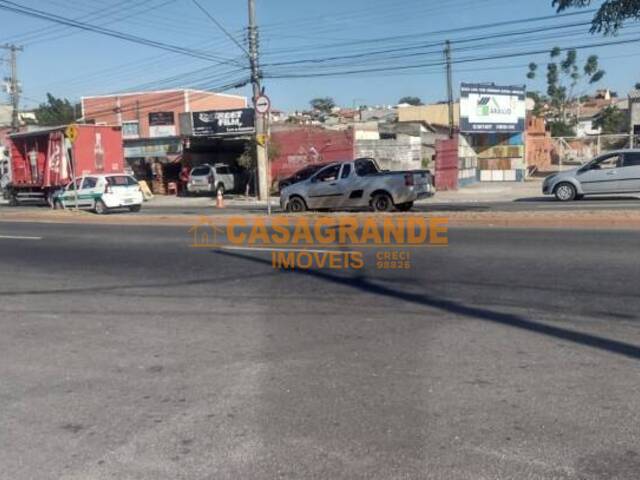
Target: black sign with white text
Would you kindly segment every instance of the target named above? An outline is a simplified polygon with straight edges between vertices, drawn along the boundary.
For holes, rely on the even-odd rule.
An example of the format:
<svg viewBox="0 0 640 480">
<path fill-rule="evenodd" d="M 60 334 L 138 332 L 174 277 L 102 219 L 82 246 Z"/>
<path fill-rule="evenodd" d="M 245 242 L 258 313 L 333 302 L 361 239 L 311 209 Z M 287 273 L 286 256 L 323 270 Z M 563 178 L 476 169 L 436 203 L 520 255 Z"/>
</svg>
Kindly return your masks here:
<svg viewBox="0 0 640 480">
<path fill-rule="evenodd" d="M 192 112 L 192 116 L 193 136 L 216 136 L 227 135 L 250 134 L 255 133 L 255 114 L 253 109 L 247 108 L 246 109 L 224 110 L 216 111 Z"/>
</svg>

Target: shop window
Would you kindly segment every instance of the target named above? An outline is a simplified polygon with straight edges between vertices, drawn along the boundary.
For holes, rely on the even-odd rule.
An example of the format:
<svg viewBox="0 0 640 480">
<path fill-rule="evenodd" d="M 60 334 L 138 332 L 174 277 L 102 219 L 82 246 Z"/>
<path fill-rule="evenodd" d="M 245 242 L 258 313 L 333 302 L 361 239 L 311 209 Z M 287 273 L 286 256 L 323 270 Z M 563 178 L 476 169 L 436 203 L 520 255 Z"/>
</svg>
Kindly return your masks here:
<svg viewBox="0 0 640 480">
<path fill-rule="evenodd" d="M 139 122 L 137 121 L 122 122 L 122 130 L 123 138 L 139 138 L 140 134 L 139 129 Z"/>
</svg>

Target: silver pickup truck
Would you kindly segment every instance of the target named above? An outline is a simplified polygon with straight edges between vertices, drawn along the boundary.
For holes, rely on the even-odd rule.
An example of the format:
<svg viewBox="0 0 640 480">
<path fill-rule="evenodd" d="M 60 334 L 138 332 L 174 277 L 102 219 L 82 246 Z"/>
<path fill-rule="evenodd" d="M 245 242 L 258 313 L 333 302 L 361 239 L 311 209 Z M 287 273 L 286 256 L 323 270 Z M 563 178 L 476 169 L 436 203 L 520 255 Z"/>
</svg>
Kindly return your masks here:
<svg viewBox="0 0 640 480">
<path fill-rule="evenodd" d="M 368 208 L 383 212 L 395 209 L 402 211 L 409 211 L 416 200 L 432 196 L 435 192 L 431 173 L 427 170 L 399 171 L 381 171 L 375 161 L 369 157 L 347 162 L 331 163 L 306 180 L 286 187 L 281 191 L 280 202 L 283 209 L 290 212 L 302 212 L 308 210 L 332 210 Z"/>
</svg>

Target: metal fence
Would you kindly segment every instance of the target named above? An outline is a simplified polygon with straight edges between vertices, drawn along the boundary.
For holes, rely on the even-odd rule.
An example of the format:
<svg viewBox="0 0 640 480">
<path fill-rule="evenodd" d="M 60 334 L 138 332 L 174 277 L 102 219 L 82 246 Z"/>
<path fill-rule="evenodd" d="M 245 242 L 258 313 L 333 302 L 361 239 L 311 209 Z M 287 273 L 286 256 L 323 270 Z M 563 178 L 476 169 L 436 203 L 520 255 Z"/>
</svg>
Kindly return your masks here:
<svg viewBox="0 0 640 480">
<path fill-rule="evenodd" d="M 640 148 L 640 136 L 623 135 L 603 135 L 580 137 L 552 137 L 552 146 L 553 144 L 551 163 L 561 169 L 582 164 L 589 161 L 600 154 L 619 149 L 636 148 Z"/>
</svg>

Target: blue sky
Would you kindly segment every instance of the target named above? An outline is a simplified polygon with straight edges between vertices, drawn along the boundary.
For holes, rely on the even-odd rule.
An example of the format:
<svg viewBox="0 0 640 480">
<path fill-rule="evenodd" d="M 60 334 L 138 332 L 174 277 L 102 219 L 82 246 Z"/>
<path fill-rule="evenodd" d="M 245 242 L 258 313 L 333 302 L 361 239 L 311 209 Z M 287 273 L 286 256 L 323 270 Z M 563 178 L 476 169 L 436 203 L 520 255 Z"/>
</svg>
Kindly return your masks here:
<svg viewBox="0 0 640 480">
<path fill-rule="evenodd" d="M 401 53 L 407 42 L 439 42 L 445 38 L 456 40 L 479 35 L 588 20 L 588 15 L 489 29 L 472 29 L 485 24 L 554 14 L 550 0 L 450 0 L 446 2 L 426 0 L 325 0 L 318 2 L 295 0 L 257 0 L 263 59 L 264 64 L 355 54 L 389 47 Z M 213 65 L 212 60 L 190 57 L 66 27 L 0 10 L 0 43 L 15 42 L 26 46 L 18 61 L 26 105 L 32 105 L 44 98 L 47 91 L 73 99 L 81 96 L 129 90 L 185 86 L 218 87 L 240 80 L 247 75 L 238 65 Z M 19 4 L 149 39 L 189 48 L 203 55 L 219 57 L 245 64 L 242 51 L 232 42 L 188 0 L 15 0 Z M 343 105 L 364 104 L 392 104 L 405 95 L 416 95 L 427 101 L 440 101 L 446 94 L 443 68 L 438 65 L 416 69 L 363 73 L 354 76 L 266 79 L 265 86 L 276 107 L 287 110 L 306 108 L 310 98 L 330 95 Z M 524 83 L 529 61 L 544 63 L 547 55 L 542 54 L 454 65 L 454 83 L 457 89 L 460 82 Z M 584 59 L 590 53 L 597 53 L 607 74 L 601 84 L 625 94 L 640 77 L 640 42 L 624 45 L 593 48 L 578 54 Z M 553 32 L 538 34 L 520 45 L 508 39 L 485 40 L 470 53 L 453 50 L 454 58 L 491 56 L 520 51 L 544 50 L 555 45 L 573 45 L 601 41 L 602 37 L 589 35 L 585 25 L 566 29 L 566 38 L 553 37 Z M 204 7 L 241 40 L 247 19 L 246 0 L 199 0 Z M 409 55 L 392 63 L 398 66 L 440 62 L 439 46 L 426 54 Z M 309 63 L 293 66 L 265 67 L 265 71 L 302 75 L 319 72 L 318 67 Z M 357 59 L 344 59 L 339 67 L 328 71 L 375 68 L 386 64 Z M 621 33 L 620 39 L 640 37 L 640 24 L 628 24 Z M 543 79 L 527 83 L 530 89 L 544 88 Z M 456 32 L 436 34 L 432 32 L 459 28 Z M 379 40 L 400 35 L 407 36 L 400 40 Z M 230 91 L 248 94 L 248 88 Z M 7 65 L 2 64 L 2 75 L 7 73 Z"/>
</svg>

